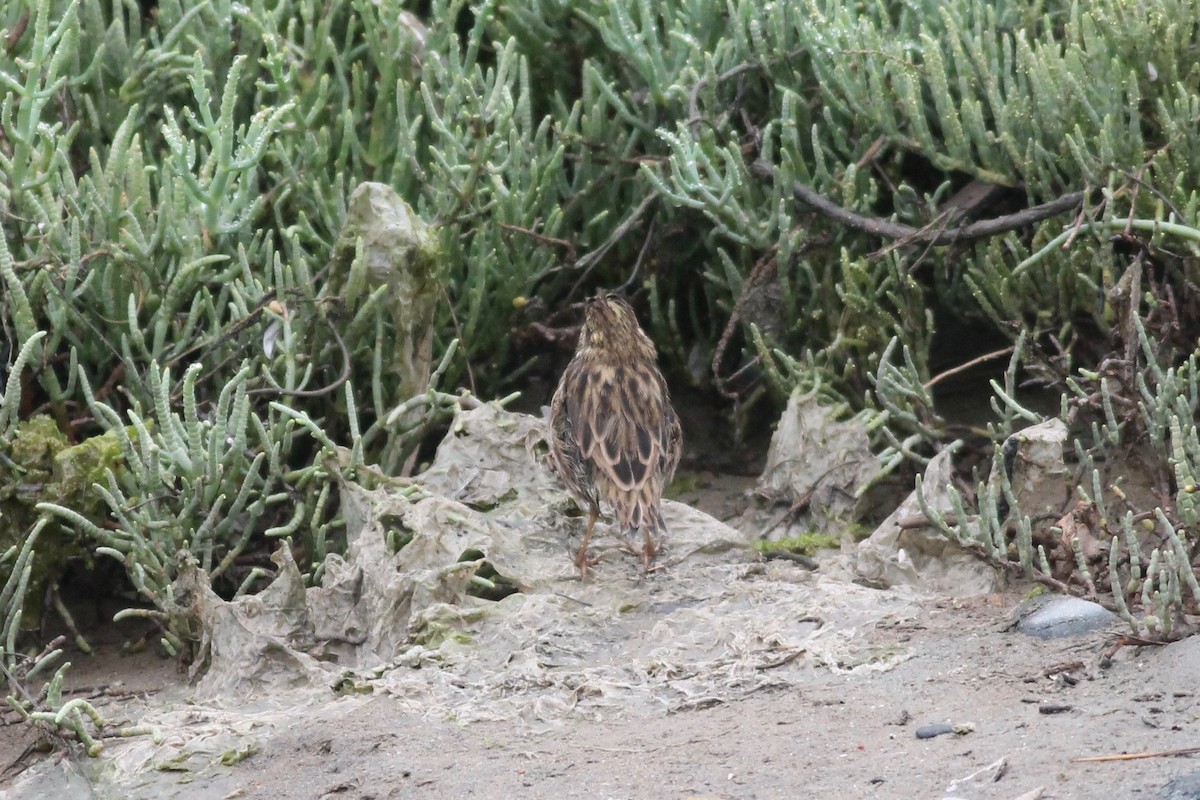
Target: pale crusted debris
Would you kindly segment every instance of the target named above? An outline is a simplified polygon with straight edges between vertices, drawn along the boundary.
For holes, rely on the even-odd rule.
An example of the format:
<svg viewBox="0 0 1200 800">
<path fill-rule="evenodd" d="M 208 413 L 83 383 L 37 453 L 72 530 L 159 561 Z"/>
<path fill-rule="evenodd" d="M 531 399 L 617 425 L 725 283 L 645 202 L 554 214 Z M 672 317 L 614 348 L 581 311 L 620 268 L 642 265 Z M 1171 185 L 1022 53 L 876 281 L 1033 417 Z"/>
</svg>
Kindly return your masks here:
<svg viewBox="0 0 1200 800">
<path fill-rule="evenodd" d="M 841 409 L 822 402 L 814 392 L 803 393 L 798 390 L 793 393 L 772 437 L 765 466 L 757 487 L 757 494 L 771 502 L 805 508 L 803 531 L 839 535 L 858 515 L 861 493 L 880 472 L 880 463 L 872 452 L 865 425 L 854 419 L 842 419 Z M 767 511 L 751 511 L 743 523 L 775 538 L 788 537 L 787 525 L 779 525 L 778 514 Z"/>
<path fill-rule="evenodd" d="M 386 693 L 404 710 L 457 721 L 504 720 L 532 730 L 554 728 L 572 719 L 600 719 L 615 715 L 654 715 L 735 700 L 764 688 L 798 685 L 815 665 L 841 671 L 886 670 L 909 655 L 897 646 L 872 642 L 873 628 L 915 618 L 920 608 L 906 593 L 880 593 L 780 562 L 758 563 L 748 536 L 680 503 L 663 503 L 669 533 L 660 571 L 643 578 L 637 554 L 628 551 L 610 524 L 598 528 L 597 545 L 604 557 L 589 581 L 581 582 L 571 560 L 583 519 L 567 515 L 574 506 L 543 462 L 545 428 L 542 420 L 487 405 L 462 412 L 427 471 L 411 480 L 378 478 L 379 489 L 344 483 L 341 494 L 350 544 L 345 558 L 329 557 L 321 586 L 309 588 L 285 548 L 277 552 L 278 578 L 261 594 L 226 602 L 212 594 L 199 570 L 188 573 L 185 590 L 205 631 L 204 673 L 183 706 L 157 704 L 139 720 L 164 730 L 162 745 L 144 738 L 112 743 L 93 767 L 160 792 L 174 780 L 163 765 L 217 754 L 242 748 L 302 719 L 302 710 Z M 495 602 L 468 593 L 485 562 L 521 590 Z M 189 745 L 188 725 L 202 718 L 209 734 Z M 408 541 L 395 553 L 388 547 L 389 532 Z"/>
</svg>

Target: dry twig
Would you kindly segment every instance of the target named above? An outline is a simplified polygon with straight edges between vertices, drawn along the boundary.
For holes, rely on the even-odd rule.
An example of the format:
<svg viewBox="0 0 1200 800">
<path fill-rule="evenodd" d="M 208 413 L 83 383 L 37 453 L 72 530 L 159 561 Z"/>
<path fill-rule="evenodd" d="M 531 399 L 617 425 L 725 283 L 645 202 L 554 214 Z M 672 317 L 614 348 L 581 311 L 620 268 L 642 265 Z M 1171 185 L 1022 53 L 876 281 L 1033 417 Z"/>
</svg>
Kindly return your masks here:
<svg viewBox="0 0 1200 800">
<path fill-rule="evenodd" d="M 853 212 L 839 206 L 802 183 L 796 182 L 791 189 L 797 202 L 842 225 L 883 238 L 938 245 L 946 245 L 958 242 L 986 238 L 1027 226 L 1080 206 L 1087 196 L 1085 191 L 1071 192 L 1052 201 L 1011 214 L 971 223 L 963 226 L 949 229 L 917 228 L 877 217 L 870 217 Z M 768 163 L 760 160 L 753 163 L 750 168 L 754 175 L 765 180 L 774 180 L 776 170 Z"/>
</svg>

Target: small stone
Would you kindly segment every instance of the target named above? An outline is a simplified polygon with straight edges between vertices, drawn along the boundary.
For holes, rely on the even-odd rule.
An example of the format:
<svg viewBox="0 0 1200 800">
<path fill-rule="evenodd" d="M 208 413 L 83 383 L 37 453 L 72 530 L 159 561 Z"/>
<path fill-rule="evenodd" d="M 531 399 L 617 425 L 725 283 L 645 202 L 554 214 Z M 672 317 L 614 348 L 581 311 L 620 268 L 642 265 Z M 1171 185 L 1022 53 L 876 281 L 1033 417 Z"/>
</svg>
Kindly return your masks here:
<svg viewBox="0 0 1200 800">
<path fill-rule="evenodd" d="M 1081 635 L 1111 625 L 1119 619 L 1115 614 L 1096 603 L 1073 597 L 1057 596 L 1047 601 L 1034 611 L 1021 619 L 1016 626 L 1018 630 L 1027 635 L 1045 639 L 1061 638 Z"/>
<path fill-rule="evenodd" d="M 1200 772 L 1194 772 L 1174 778 L 1163 787 L 1162 791 L 1158 796 L 1160 800 L 1200 800 Z"/>
<path fill-rule="evenodd" d="M 930 739 L 942 735 L 955 732 L 954 726 L 943 723 L 922 726 L 916 729 L 915 733 L 917 738 L 922 739 Z"/>
</svg>

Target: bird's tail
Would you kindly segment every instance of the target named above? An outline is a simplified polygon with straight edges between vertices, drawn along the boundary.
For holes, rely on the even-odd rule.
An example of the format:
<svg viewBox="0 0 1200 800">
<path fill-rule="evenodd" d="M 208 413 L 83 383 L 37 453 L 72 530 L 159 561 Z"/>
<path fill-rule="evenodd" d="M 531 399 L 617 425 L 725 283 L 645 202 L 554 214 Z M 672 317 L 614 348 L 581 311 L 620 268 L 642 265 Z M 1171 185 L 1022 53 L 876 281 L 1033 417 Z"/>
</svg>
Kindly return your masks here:
<svg viewBox="0 0 1200 800">
<path fill-rule="evenodd" d="M 665 522 L 663 521 L 657 487 L 651 485 L 649 480 L 640 490 L 629 505 L 627 514 L 622 514 L 621 521 L 627 535 L 631 536 L 639 531 L 647 532 L 657 538 L 665 531 Z"/>
</svg>

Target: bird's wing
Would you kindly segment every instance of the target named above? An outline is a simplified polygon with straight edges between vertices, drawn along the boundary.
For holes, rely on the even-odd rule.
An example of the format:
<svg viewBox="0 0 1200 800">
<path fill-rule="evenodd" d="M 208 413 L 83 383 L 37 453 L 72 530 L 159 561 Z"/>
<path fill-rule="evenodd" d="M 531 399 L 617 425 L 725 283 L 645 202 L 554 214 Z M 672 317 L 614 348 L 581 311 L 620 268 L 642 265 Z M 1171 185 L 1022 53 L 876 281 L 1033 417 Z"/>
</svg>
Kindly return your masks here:
<svg viewBox="0 0 1200 800">
<path fill-rule="evenodd" d="M 591 454 L 593 461 L 610 479 L 620 491 L 635 492 L 641 489 L 653 474 L 661 454 L 658 438 L 652 431 L 647 421 L 634 418 L 614 412 L 603 421 Z"/>
<path fill-rule="evenodd" d="M 666 411 L 660 386 L 642 387 L 648 391 L 639 391 L 639 380 L 619 380 L 620 374 L 612 368 L 589 371 L 580 370 L 581 386 L 567 394 L 568 416 L 582 455 L 593 463 L 621 492 L 638 492 L 655 472 L 662 454 L 661 432 L 665 423 Z"/>
</svg>

